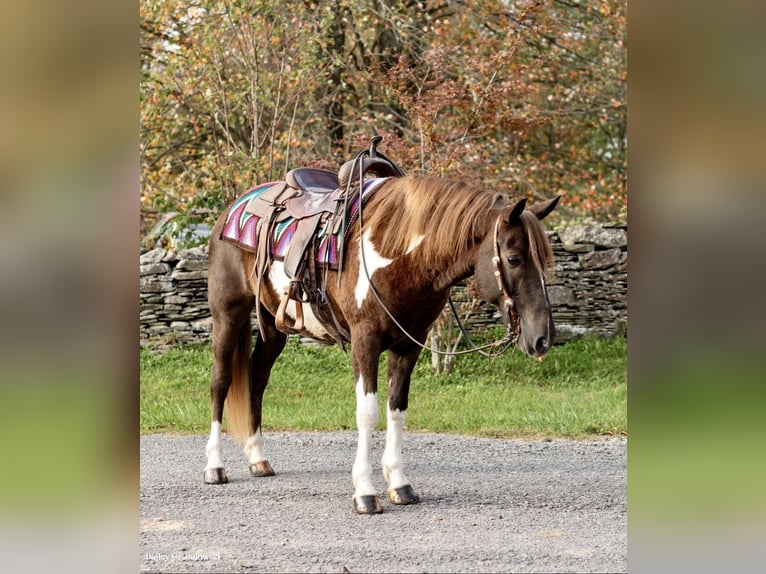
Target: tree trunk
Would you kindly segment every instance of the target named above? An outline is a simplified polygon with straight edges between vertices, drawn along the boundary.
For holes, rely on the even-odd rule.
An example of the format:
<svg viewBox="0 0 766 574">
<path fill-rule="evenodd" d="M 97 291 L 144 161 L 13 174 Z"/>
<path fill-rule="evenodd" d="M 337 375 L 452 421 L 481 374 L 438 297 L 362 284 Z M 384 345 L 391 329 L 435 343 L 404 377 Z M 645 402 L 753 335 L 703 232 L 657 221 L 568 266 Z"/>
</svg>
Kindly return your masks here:
<svg viewBox="0 0 766 574">
<path fill-rule="evenodd" d="M 325 106 L 325 123 L 330 145 L 331 156 L 341 155 L 343 151 L 344 127 L 344 92 L 342 84 L 342 76 L 344 68 L 339 62 L 344 62 L 345 28 L 343 21 L 344 10 L 338 1 L 333 4 L 333 21 L 328 31 L 330 40 L 328 44 L 333 61 L 331 65 L 329 76 L 329 84 L 327 91 L 328 100 Z"/>
</svg>

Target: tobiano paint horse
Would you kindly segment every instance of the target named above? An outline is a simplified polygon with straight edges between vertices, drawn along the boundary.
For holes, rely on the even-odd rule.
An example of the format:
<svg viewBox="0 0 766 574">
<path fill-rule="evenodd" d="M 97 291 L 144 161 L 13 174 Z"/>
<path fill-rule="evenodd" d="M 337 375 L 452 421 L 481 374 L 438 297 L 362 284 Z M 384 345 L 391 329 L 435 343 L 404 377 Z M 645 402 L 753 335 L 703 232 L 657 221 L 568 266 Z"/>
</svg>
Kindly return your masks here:
<svg viewBox="0 0 766 574">
<path fill-rule="evenodd" d="M 361 514 L 381 513 L 382 507 L 373 478 L 370 438 L 379 417 L 377 397 L 379 355 L 388 351 L 388 390 L 386 443 L 381 463 L 390 502 L 401 506 L 420 501 L 403 466 L 403 435 L 412 372 L 422 348 L 404 334 L 403 329 L 421 344 L 446 304 L 452 285 L 473 275 L 480 298 L 498 306 L 508 322 L 510 306 L 519 328 L 517 346 L 530 357 L 543 357 L 554 343 L 555 332 L 545 281 L 553 263 L 552 249 L 540 221 L 554 209 L 560 197 L 526 208 L 526 198 L 509 204 L 500 195 L 454 179 L 408 176 L 383 180 L 364 207 L 363 228 L 348 229 L 341 277 L 331 270 L 327 282 L 327 298 L 339 323 L 350 335 L 350 353 L 355 386 L 358 445 L 352 472 L 354 509 Z M 214 362 L 211 389 L 211 432 L 206 448 L 205 483 L 227 483 L 221 448 L 221 424 L 225 400 L 231 434 L 242 440 L 252 476 L 262 477 L 275 474 L 265 453 L 262 431 L 262 399 L 273 365 L 285 346 L 288 337 L 274 325 L 281 295 L 288 281 L 281 262 L 273 261 L 262 279 L 258 312 L 263 331 L 258 333 L 252 346 L 251 312 L 256 302 L 255 255 L 220 239 L 226 218 L 224 213 L 213 228 L 209 249 L 209 303 L 212 314 Z M 325 341 L 332 341 L 321 322 L 306 308 L 301 335 Z M 294 320 L 296 310 L 291 302 L 285 313 Z M 396 325 L 382 307 L 381 301 L 400 325 Z"/>
</svg>

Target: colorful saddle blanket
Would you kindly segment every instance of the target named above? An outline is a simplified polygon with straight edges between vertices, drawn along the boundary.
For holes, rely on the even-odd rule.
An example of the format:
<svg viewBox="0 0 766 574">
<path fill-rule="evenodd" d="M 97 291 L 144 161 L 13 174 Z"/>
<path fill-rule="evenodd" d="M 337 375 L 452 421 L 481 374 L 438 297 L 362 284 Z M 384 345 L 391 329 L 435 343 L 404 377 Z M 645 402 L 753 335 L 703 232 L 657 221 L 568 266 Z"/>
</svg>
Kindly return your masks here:
<svg viewBox="0 0 766 574">
<path fill-rule="evenodd" d="M 266 190 L 283 182 L 272 182 L 257 186 L 246 192 L 233 203 L 228 212 L 221 238 L 236 245 L 240 248 L 255 253 L 258 248 L 258 235 L 260 231 L 260 218 L 247 210 L 247 206 Z M 317 262 L 321 264 L 329 264 L 331 268 L 337 269 L 339 257 L 338 248 L 340 243 L 339 236 L 346 233 L 348 226 L 355 220 L 358 213 L 360 201 L 366 202 L 385 178 L 373 178 L 365 181 L 361 192 L 352 203 L 347 220 L 347 226 L 335 233 L 321 226 L 317 233 L 319 247 L 316 251 Z M 299 220 L 288 217 L 275 224 L 269 247 L 272 258 L 283 262 Z"/>
</svg>

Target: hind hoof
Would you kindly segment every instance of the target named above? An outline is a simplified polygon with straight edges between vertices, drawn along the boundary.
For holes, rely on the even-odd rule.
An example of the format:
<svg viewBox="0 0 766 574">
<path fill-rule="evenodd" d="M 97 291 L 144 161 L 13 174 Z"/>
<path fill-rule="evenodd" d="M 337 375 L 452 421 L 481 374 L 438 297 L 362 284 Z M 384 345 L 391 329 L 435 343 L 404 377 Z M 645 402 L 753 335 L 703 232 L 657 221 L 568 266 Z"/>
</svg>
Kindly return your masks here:
<svg viewBox="0 0 766 574">
<path fill-rule="evenodd" d="M 252 476 L 257 477 L 261 477 L 274 476 L 275 474 L 274 470 L 270 465 L 268 461 L 261 461 L 259 462 L 250 464 L 249 469 Z"/>
<path fill-rule="evenodd" d="M 420 502 L 420 497 L 416 494 L 411 485 L 406 485 L 399 488 L 392 488 L 387 491 L 389 499 L 393 504 L 400 505 L 405 505 L 414 504 Z"/>
<path fill-rule="evenodd" d="M 228 478 L 225 469 L 221 467 L 221 468 L 204 469 L 204 484 L 223 484 L 228 483 Z"/>
<path fill-rule="evenodd" d="M 378 498 L 376 495 L 364 495 L 366 496 L 353 497 L 354 505 L 357 514 L 379 514 L 383 512 L 382 507 Z"/>
</svg>

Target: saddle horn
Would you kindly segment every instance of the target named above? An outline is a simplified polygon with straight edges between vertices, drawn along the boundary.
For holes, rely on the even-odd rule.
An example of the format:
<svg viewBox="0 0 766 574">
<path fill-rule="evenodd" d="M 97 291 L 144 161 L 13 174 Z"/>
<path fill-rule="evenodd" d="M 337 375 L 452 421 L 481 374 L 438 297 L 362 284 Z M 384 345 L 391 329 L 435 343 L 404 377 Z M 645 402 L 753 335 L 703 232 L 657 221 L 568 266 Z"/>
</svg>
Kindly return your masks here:
<svg viewBox="0 0 766 574">
<path fill-rule="evenodd" d="M 384 139 L 379 134 L 371 138 L 369 150 L 363 150 L 356 155 L 354 159 L 350 160 L 343 164 L 338 173 L 339 189 L 349 189 L 349 184 L 355 184 L 368 173 L 374 174 L 378 177 L 401 177 L 405 175 L 404 171 L 391 160 L 382 153 L 377 150 L 377 146 Z"/>
<path fill-rule="evenodd" d="M 369 157 L 373 158 L 377 157 L 377 145 L 383 140 L 383 136 L 377 135 L 372 137 L 370 141 L 370 146 Z"/>
</svg>

